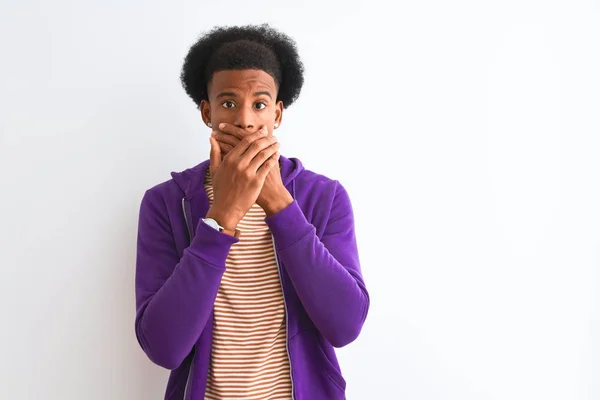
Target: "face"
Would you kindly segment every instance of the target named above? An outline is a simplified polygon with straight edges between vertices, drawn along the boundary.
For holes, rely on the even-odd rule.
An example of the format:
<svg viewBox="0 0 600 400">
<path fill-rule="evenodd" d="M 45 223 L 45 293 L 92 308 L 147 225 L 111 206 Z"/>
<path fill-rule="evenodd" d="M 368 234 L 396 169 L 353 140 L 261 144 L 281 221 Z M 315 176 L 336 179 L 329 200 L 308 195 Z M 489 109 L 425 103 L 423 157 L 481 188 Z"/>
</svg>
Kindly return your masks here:
<svg viewBox="0 0 600 400">
<path fill-rule="evenodd" d="M 283 101 L 277 101 L 277 88 L 274 78 L 265 71 L 249 69 L 247 70 L 227 70 L 215 72 L 208 86 L 208 101 L 202 100 L 200 107 L 204 122 L 212 124 L 213 129 L 218 129 L 219 123 L 224 122 L 234 125 L 251 133 L 258 131 L 264 124 L 268 127 L 269 135 L 273 134 L 274 125 L 280 126 L 283 110 Z"/>
</svg>

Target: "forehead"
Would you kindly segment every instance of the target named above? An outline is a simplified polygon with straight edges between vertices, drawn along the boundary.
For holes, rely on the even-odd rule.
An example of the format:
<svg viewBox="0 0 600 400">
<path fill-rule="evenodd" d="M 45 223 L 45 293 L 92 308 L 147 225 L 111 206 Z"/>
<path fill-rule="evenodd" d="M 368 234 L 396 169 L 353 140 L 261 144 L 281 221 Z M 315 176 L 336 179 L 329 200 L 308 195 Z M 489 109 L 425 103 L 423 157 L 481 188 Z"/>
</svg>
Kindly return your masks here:
<svg viewBox="0 0 600 400">
<path fill-rule="evenodd" d="M 228 89 L 246 90 L 259 89 L 275 92 L 276 87 L 274 78 L 269 74 L 262 70 L 248 69 L 243 70 L 226 70 L 218 71 L 214 73 L 211 80 L 208 85 L 208 88 L 212 93 Z"/>
</svg>

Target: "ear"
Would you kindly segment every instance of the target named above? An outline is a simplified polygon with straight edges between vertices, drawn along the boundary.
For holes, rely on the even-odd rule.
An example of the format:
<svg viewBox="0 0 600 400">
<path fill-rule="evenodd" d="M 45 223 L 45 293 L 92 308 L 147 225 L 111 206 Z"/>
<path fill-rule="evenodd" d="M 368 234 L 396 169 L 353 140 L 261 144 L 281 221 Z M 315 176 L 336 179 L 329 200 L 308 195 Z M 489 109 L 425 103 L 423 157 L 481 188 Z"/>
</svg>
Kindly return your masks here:
<svg viewBox="0 0 600 400">
<path fill-rule="evenodd" d="M 275 129 L 279 127 L 281 125 L 284 107 L 283 108 L 283 103 L 280 99 L 280 101 L 278 101 L 276 105 L 275 116 L 274 127 Z"/>
<path fill-rule="evenodd" d="M 198 107 L 201 113 L 202 118 L 205 124 L 208 125 L 211 121 L 210 103 L 206 100 L 202 100 L 199 107 Z"/>
</svg>

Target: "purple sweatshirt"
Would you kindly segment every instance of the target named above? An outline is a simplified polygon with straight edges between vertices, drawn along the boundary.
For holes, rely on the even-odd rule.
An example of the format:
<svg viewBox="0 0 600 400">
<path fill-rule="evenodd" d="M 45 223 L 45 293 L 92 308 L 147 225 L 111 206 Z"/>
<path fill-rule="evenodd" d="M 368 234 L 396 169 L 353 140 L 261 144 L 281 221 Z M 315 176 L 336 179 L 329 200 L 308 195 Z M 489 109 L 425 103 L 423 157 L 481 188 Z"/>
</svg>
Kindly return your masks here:
<svg viewBox="0 0 600 400">
<path fill-rule="evenodd" d="M 278 213 L 265 218 L 274 240 L 286 308 L 287 332 L 287 346 L 290 362 L 293 396 L 294 400 L 330 400 L 345 399 L 346 383 L 341 373 L 334 349 L 347 345 L 357 338 L 365 320 L 369 307 L 369 296 L 362 277 L 355 234 L 353 211 L 348 193 L 339 182 L 305 169 L 297 158 L 280 157 L 282 181 L 295 200 Z M 147 190 L 140 204 L 135 282 L 136 307 L 135 330 L 138 342 L 151 361 L 171 371 L 165 394 L 165 400 L 203 400 L 210 360 L 213 322 L 213 306 L 225 267 L 226 259 L 231 246 L 240 240 L 216 230 L 202 222 L 209 208 L 209 200 L 204 187 L 204 175 L 211 160 L 206 160 L 196 166 L 177 173 L 171 173 L 172 178 Z"/>
</svg>

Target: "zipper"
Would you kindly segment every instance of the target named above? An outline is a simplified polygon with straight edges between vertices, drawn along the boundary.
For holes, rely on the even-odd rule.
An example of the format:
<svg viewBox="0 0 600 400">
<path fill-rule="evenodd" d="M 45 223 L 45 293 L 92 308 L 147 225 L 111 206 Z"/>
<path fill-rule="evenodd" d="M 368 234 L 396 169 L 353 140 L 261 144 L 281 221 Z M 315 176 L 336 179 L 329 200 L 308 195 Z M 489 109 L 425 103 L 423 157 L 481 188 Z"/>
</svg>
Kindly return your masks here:
<svg viewBox="0 0 600 400">
<path fill-rule="evenodd" d="M 294 400 L 294 385 L 292 373 L 292 364 L 290 355 L 289 351 L 288 334 L 289 329 L 288 320 L 288 314 L 287 305 L 285 297 L 285 293 L 283 291 L 283 285 L 280 268 L 275 245 L 275 240 L 273 235 L 271 233 L 272 239 L 274 252 L 276 260 L 278 273 L 283 296 L 285 313 L 286 325 L 286 350 L 288 357 L 290 372 L 291 388 L 292 400 Z"/>
<path fill-rule="evenodd" d="M 186 197 L 182 198 L 182 208 L 185 221 L 189 236 L 191 244 L 192 238 L 193 232 L 191 226 L 190 221 L 189 221 L 186 209 L 186 203 L 185 205 L 186 199 L 184 198 Z"/>
<path fill-rule="evenodd" d="M 191 378 L 193 376 L 194 362 L 196 353 L 192 358 L 190 365 L 190 370 L 189 370 L 185 388 L 184 391 L 184 393 L 183 400 L 188 400 L 188 390 Z"/>
<path fill-rule="evenodd" d="M 288 360 L 290 365 L 290 378 L 292 389 L 292 400 L 294 400 L 294 385 L 292 373 L 292 364 L 289 349 L 288 335 L 289 335 L 289 321 L 287 305 L 285 294 L 283 291 L 283 283 L 276 249 L 274 236 L 271 233 L 274 253 L 277 265 L 278 274 L 283 296 L 286 322 L 286 352 L 288 356 Z M 195 353 L 191 362 L 184 392 L 184 400 L 188 400 L 188 390 L 191 378 L 193 375 L 193 370 L 195 357 Z M 182 198 L 182 205 L 183 213 L 190 238 L 191 243 L 193 233 L 192 232 L 185 205 L 185 198 Z"/>
<path fill-rule="evenodd" d="M 185 387 L 184 392 L 183 400 L 188 400 L 188 390 L 192 376 L 193 376 L 193 370 L 196 353 L 195 352 L 190 364 L 190 369 L 189 369 Z M 193 233 L 191 227 L 186 210 L 185 203 L 185 196 L 182 200 L 182 205 L 183 213 L 185 221 L 188 231 L 190 239 L 190 244 L 191 242 Z"/>
</svg>

